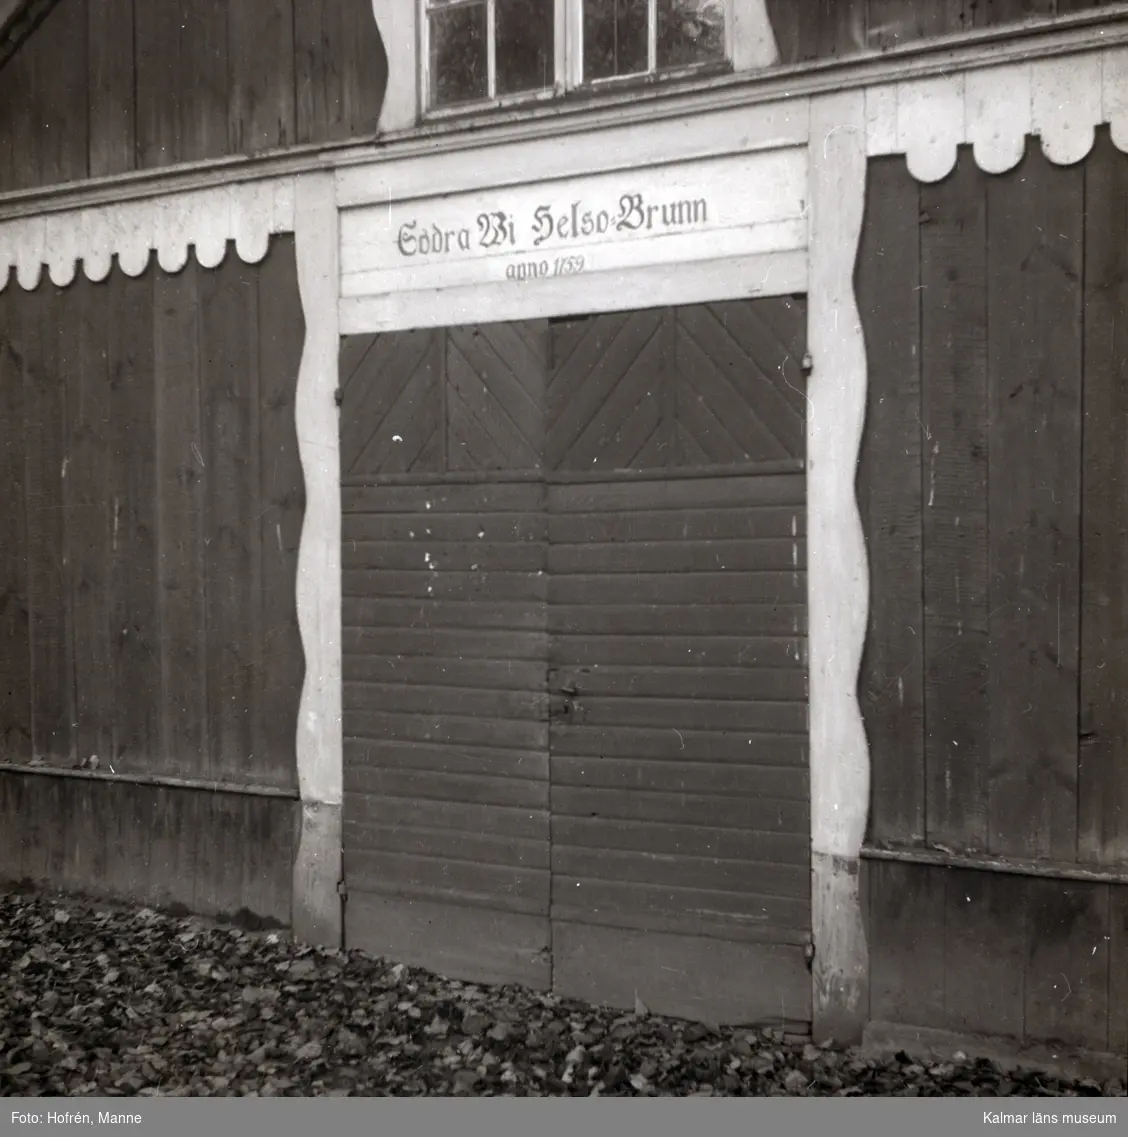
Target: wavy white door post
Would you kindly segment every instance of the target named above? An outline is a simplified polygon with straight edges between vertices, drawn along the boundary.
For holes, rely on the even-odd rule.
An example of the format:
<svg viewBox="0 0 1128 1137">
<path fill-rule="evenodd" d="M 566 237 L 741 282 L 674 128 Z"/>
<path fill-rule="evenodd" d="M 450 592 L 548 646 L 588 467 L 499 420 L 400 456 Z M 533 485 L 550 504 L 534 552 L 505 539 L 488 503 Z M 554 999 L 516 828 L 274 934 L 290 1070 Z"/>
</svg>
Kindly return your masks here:
<svg viewBox="0 0 1128 1137">
<path fill-rule="evenodd" d="M 857 697 L 857 684 L 868 619 L 868 562 L 854 485 L 865 415 L 867 380 L 865 347 L 854 288 L 854 273 L 864 208 L 866 176 L 866 104 L 860 90 L 812 100 L 810 138 L 809 348 L 814 366 L 808 381 L 807 438 L 810 770 L 812 850 L 813 1012 L 815 1037 L 847 1043 L 859 1040 L 868 1016 L 868 954 L 859 896 L 860 853 L 867 823 L 870 789 L 869 750 Z"/>
<path fill-rule="evenodd" d="M 339 946 L 342 933 L 342 908 L 337 886 L 341 878 L 342 837 L 341 826 L 343 767 L 342 717 L 339 414 L 334 396 L 338 383 L 339 223 L 332 172 L 300 176 L 296 185 L 295 236 L 299 287 L 305 322 L 305 336 L 295 400 L 298 443 L 305 483 L 306 504 L 298 558 L 297 611 L 306 665 L 297 728 L 297 760 L 302 823 L 294 869 L 292 922 L 295 940 Z"/>
</svg>

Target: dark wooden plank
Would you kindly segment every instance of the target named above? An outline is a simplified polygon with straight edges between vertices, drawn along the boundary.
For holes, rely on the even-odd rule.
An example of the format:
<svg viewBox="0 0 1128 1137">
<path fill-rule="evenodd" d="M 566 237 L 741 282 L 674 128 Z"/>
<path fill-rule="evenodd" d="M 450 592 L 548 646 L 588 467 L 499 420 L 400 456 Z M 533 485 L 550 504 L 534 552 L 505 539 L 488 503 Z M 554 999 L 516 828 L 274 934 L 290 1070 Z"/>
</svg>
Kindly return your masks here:
<svg viewBox="0 0 1128 1137">
<path fill-rule="evenodd" d="M 535 721 L 509 721 L 443 714 L 419 714 L 352 710 L 349 715 L 346 732 L 356 737 L 462 745 L 463 744 L 522 750 L 541 749 L 547 745 L 547 728 L 544 723 Z"/>
<path fill-rule="evenodd" d="M 343 640 L 346 651 L 359 651 L 387 656 L 430 657 L 503 660 L 544 660 L 547 649 L 547 637 L 532 635 L 526 632 L 503 632 L 475 629 L 357 628 L 345 624 Z"/>
<path fill-rule="evenodd" d="M 543 504 L 544 488 L 540 483 L 510 483 L 451 485 L 397 485 L 345 486 L 342 491 L 342 507 L 344 513 L 458 513 L 471 514 L 539 511 Z"/>
<path fill-rule="evenodd" d="M 549 921 L 545 915 L 501 911 L 496 907 L 471 907 L 434 900 L 389 897 L 359 890 L 352 878 L 350 859 L 345 861 L 350 883 L 350 899 L 346 911 L 346 938 L 350 945 L 385 959 L 408 960 L 435 973 L 469 982 L 494 984 L 517 983 L 534 990 L 548 990 L 552 985 Z"/>
<path fill-rule="evenodd" d="M 166 759 L 160 748 L 160 628 L 158 594 L 158 548 L 156 494 L 156 416 L 153 349 L 154 299 L 154 268 L 132 280 L 116 268 L 107 282 L 107 369 L 110 377 L 111 467 L 110 537 L 112 593 L 110 627 L 114 656 L 114 767 L 123 772 L 161 772 Z"/>
<path fill-rule="evenodd" d="M 748 755 L 747 764 L 711 763 L 698 758 L 688 746 L 682 761 L 604 758 L 593 762 L 590 757 L 570 757 L 554 751 L 551 759 L 553 788 L 568 786 L 582 788 L 668 793 L 687 791 L 698 794 L 752 798 L 761 801 L 805 801 L 808 793 L 808 775 L 806 769 L 798 765 L 776 766 Z"/>
<path fill-rule="evenodd" d="M 749 863 L 743 860 L 724 860 L 715 856 L 697 857 L 684 853 L 675 855 L 649 851 L 621 851 L 604 848 L 576 849 L 553 840 L 552 871 L 564 878 L 608 883 L 650 885 L 708 892 L 725 892 L 753 897 L 778 897 L 808 901 L 810 892 L 810 870 L 808 864 Z"/>
<path fill-rule="evenodd" d="M 768 735 L 780 734 L 806 737 L 807 708 L 804 702 L 748 702 L 731 700 L 717 701 L 709 699 L 704 690 L 695 697 L 679 699 L 667 698 L 630 698 L 622 696 L 607 698 L 582 694 L 572 700 L 577 719 L 590 727 L 613 726 L 679 730 L 716 730 Z"/>
<path fill-rule="evenodd" d="M 406 605 L 402 599 L 374 599 L 346 596 L 343 601 L 343 620 L 346 626 L 401 627 L 456 629 L 482 628 L 486 629 L 525 630 L 543 629 L 545 625 L 545 606 L 539 601 L 505 601 L 488 603 L 474 600 L 458 601 L 443 601 L 425 600 Z"/>
<path fill-rule="evenodd" d="M 824 59 L 848 56 L 866 49 L 866 0 L 818 0 L 818 57 Z"/>
<path fill-rule="evenodd" d="M 437 686 L 447 685 L 487 690 L 544 692 L 545 668 L 542 661 L 464 659 L 415 657 L 398 654 L 387 655 L 357 654 L 346 652 L 344 656 L 344 676 L 346 682 L 366 680 Z"/>
<path fill-rule="evenodd" d="M 691 306 L 677 310 L 679 358 L 683 351 L 693 349 L 681 366 L 681 373 L 723 417 L 725 429 L 736 430 L 738 420 L 744 420 L 744 448 L 749 460 L 776 456 L 777 447 L 782 449 L 782 456 L 801 458 L 805 452 L 805 382 L 799 362 L 756 315 L 758 301 L 747 301 L 741 304 Z M 778 317 L 782 310 L 777 306 L 769 310 Z M 790 364 L 790 377 L 784 373 L 784 364 Z"/>
<path fill-rule="evenodd" d="M 923 839 L 925 818 L 923 711 L 924 698 L 921 515 L 922 450 L 926 426 L 921 422 L 919 188 L 900 159 L 880 159 L 869 164 L 866 220 L 861 237 L 857 286 L 869 366 L 867 417 L 858 473 L 858 499 L 868 546 L 871 599 L 869 625 L 859 681 L 860 702 L 872 751 L 871 837 L 878 841 L 916 842 Z"/>
<path fill-rule="evenodd" d="M 17 883 L 31 877 L 26 864 L 35 847 L 28 838 L 28 831 L 37 819 L 28 804 L 29 777 L 19 772 L 0 771 L 0 881 L 7 883 Z"/>
<path fill-rule="evenodd" d="M 760 943 L 734 943 L 702 935 L 655 934 L 652 930 L 624 930 L 562 920 L 554 909 L 553 934 L 553 989 L 566 997 L 632 1010 L 640 999 L 651 1012 L 697 1021 L 745 1024 L 760 1022 L 780 1029 L 806 1031 L 811 1015 L 811 985 L 801 949 Z"/>
<path fill-rule="evenodd" d="M 69 291 L 79 335 L 77 365 L 67 369 L 68 439 L 68 544 L 72 597 L 76 711 L 75 722 L 77 755 L 84 759 L 97 754 L 102 762 L 112 757 L 114 720 L 113 659 L 110 619 L 111 597 L 111 498 L 112 428 L 106 346 L 110 284 L 91 284 L 80 273 Z"/>
<path fill-rule="evenodd" d="M 572 666 L 554 667 L 549 676 L 550 686 L 556 690 L 571 688 L 578 690 L 582 696 L 633 696 L 682 699 L 705 694 L 711 699 L 796 701 L 805 704 L 807 693 L 806 675 L 798 668 L 719 668 L 634 666 L 630 667 L 601 666 L 594 668 Z"/>
<path fill-rule="evenodd" d="M 26 543 L 31 641 L 33 753 L 55 764 L 74 760 L 74 688 L 71 587 L 67 564 L 66 409 L 66 374 L 78 361 L 68 357 L 59 334 L 64 325 L 75 326 L 73 308 L 69 312 L 65 293 L 45 280 L 35 292 L 24 296 L 23 342 L 27 520 Z"/>
<path fill-rule="evenodd" d="M 867 47 L 883 50 L 912 43 L 927 38 L 958 33 L 971 25 L 971 5 L 967 0 L 933 0 L 928 5 L 913 4 L 905 0 L 866 0 Z"/>
<path fill-rule="evenodd" d="M 806 608 L 804 604 L 768 604 L 675 606 L 671 605 L 630 605 L 598 604 L 576 605 L 551 604 L 548 613 L 548 630 L 555 635 L 597 635 L 603 633 L 627 635 L 745 635 L 749 636 L 802 634 L 806 628 Z"/>
<path fill-rule="evenodd" d="M 388 369 L 376 377 L 373 393 L 379 398 L 380 410 L 364 424 L 367 435 L 348 468 L 352 474 L 438 473 L 441 468 L 441 453 L 436 437 L 441 433 L 442 389 L 442 335 L 432 333 L 424 342 L 418 364 L 409 370 Z"/>
<path fill-rule="evenodd" d="M 356 475 L 379 474 L 388 462 L 388 472 L 399 472 L 410 466 L 399 459 L 389 463 L 395 449 L 404 446 L 404 430 L 412 455 L 418 455 L 437 428 L 440 405 L 440 380 L 443 365 L 442 334 L 430 330 L 382 335 L 357 369 L 346 391 L 341 427 L 341 470 Z M 413 412 L 422 414 L 427 421 L 424 429 L 411 422 Z M 433 462 L 428 468 L 432 472 L 438 468 Z"/>
<path fill-rule="evenodd" d="M 401 853 L 385 853 L 354 846 L 348 850 L 348 872 L 364 891 L 437 899 L 461 899 L 476 907 L 497 906 L 507 911 L 540 912 L 547 910 L 550 876 L 546 869 L 486 864 L 442 858 L 431 858 Z"/>
<path fill-rule="evenodd" d="M 545 701 L 542 691 L 489 691 L 478 688 L 460 688 L 452 686 L 425 686 L 400 682 L 361 681 L 350 677 L 344 682 L 344 711 L 365 711 L 401 713 L 435 713 L 483 718 L 541 721 L 545 716 Z"/>
<path fill-rule="evenodd" d="M 1128 573 L 1128 436 L 1122 428 L 1128 414 L 1128 324 L 1123 315 L 1128 308 L 1128 161 L 1102 129 L 1085 164 L 1084 411 L 1082 426 L 1082 524 L 1080 661 L 1080 758 L 1078 776 L 1078 856 L 1083 860 L 1107 864 L 1128 864 L 1128 785 L 1122 760 L 1128 746 L 1128 608 L 1122 583 Z"/>
<path fill-rule="evenodd" d="M 223 0 L 180 0 L 176 3 L 135 5 L 137 129 L 138 165 L 143 168 L 218 157 L 228 153 L 228 4 Z"/>
<path fill-rule="evenodd" d="M 683 541 L 616 543 L 593 542 L 582 544 L 549 546 L 548 567 L 553 574 L 581 573 L 586 574 L 659 572 L 664 573 L 715 572 L 804 571 L 806 567 L 805 542 L 783 538 L 754 538 L 743 540 L 703 542 Z"/>
<path fill-rule="evenodd" d="M 205 598 L 206 479 L 201 416 L 200 353 L 198 326 L 200 315 L 199 283 L 201 271 L 193 257 L 182 272 L 173 276 L 158 271 L 154 277 L 154 367 L 156 431 L 156 505 L 159 530 L 158 589 L 160 619 L 161 749 L 170 770 L 179 776 L 211 776 L 210 744 L 208 735 L 207 628 Z"/>
<path fill-rule="evenodd" d="M 404 542 L 364 542 L 347 538 L 343 550 L 343 565 L 348 570 L 395 571 L 420 571 L 457 574 L 495 572 L 535 573 L 546 568 L 547 551 L 544 545 L 531 542 L 496 544 L 484 540 L 474 543 L 449 542 L 433 539 L 424 533 L 421 538 Z"/>
<path fill-rule="evenodd" d="M 662 853 L 674 856 L 719 857 L 732 860 L 778 864 L 809 864 L 809 837 L 803 834 L 767 833 L 716 828 L 712 826 L 664 825 L 618 819 L 609 823 L 598 818 L 553 816 L 552 828 L 554 845 L 561 848 L 610 849 L 648 853 Z"/>
<path fill-rule="evenodd" d="M 1109 1028 L 1109 965 L 1110 959 L 1109 884 L 1084 884 L 1031 878 L 1028 883 L 1029 917 L 1027 928 L 1028 963 L 1025 987 L 1025 1036 L 1032 1041 L 1051 1041 L 1099 1051 L 1107 1051 Z"/>
<path fill-rule="evenodd" d="M 585 878 L 553 870 L 554 894 L 561 898 L 561 906 L 553 905 L 554 918 L 579 919 L 612 926 L 642 926 L 648 929 L 695 934 L 700 930 L 702 918 L 711 918 L 719 923 L 757 928 L 761 942 L 803 943 L 810 928 L 810 899 L 701 888 Z M 628 921 L 623 918 L 633 914 L 644 918 L 642 922 Z"/>
<path fill-rule="evenodd" d="M 446 337 L 446 383 L 460 397 L 449 404 L 447 428 L 452 438 L 463 436 L 463 424 L 458 421 L 458 415 L 471 414 L 493 444 L 487 468 L 539 469 L 544 445 L 544 401 L 547 382 L 546 363 L 530 349 L 525 339 L 502 324 L 450 330 Z M 449 452 L 453 470 L 475 468 L 464 463 L 454 464 L 460 453 L 453 447 Z"/>
<path fill-rule="evenodd" d="M 102 177 L 129 171 L 136 167 L 136 105 L 135 101 L 136 67 L 134 52 L 134 6 L 132 0 L 101 0 L 97 3 L 85 5 L 88 17 L 89 121 L 89 171 L 91 177 Z"/>
<path fill-rule="evenodd" d="M 0 70 L 0 134 L 5 140 L 0 149 L 0 190 L 8 192 L 31 188 L 39 183 L 39 140 L 36 127 L 37 107 L 34 95 L 36 82 L 32 51 L 26 49 L 26 44 L 25 49 L 18 52 Z"/>
<path fill-rule="evenodd" d="M 253 154 L 292 145 L 296 137 L 294 65 L 294 0 L 258 0 L 253 4 L 235 4 L 228 7 L 228 47 L 230 76 L 228 136 L 231 152 Z"/>
<path fill-rule="evenodd" d="M 443 513 L 425 512 L 349 513 L 343 518 L 343 541 L 349 542 L 406 541 L 425 541 L 435 540 L 465 542 L 542 542 L 548 530 L 548 522 L 542 512 L 515 512 L 508 515 L 488 512 Z"/>
<path fill-rule="evenodd" d="M 734 799 L 707 794 L 643 792 L 634 789 L 625 791 L 599 788 L 553 787 L 552 816 L 595 817 L 633 821 L 706 827 L 710 826 L 752 831 L 794 833 L 809 825 L 809 812 L 805 803 L 779 800 L 761 801 L 754 798 Z"/>
<path fill-rule="evenodd" d="M 382 826 L 350 821 L 345 823 L 344 840 L 347 848 L 427 858 L 448 858 L 454 861 L 469 861 L 490 865 L 514 865 L 524 868 L 550 870 L 549 848 L 546 841 L 490 833 Z"/>
<path fill-rule="evenodd" d="M 988 181 L 988 262 L 990 429 L 989 483 L 990 541 L 990 852 L 1071 861 L 1077 850 L 1078 679 L 1080 519 L 1081 278 L 1084 179 L 1082 167 L 1055 168 L 1035 145 L 1015 171 Z"/>
<path fill-rule="evenodd" d="M 762 475 L 686 478 L 659 478 L 642 480 L 552 485 L 548 488 L 550 513 L 610 513 L 644 511 L 769 506 L 805 506 L 805 480 L 803 474 L 766 474 Z"/>
<path fill-rule="evenodd" d="M 256 916 L 277 921 L 288 926 L 292 919 L 292 866 L 294 862 L 300 805 L 294 801 L 247 797 L 244 801 L 244 831 L 246 835 L 243 854 L 242 906 Z"/>
<path fill-rule="evenodd" d="M 295 5 L 295 39 L 297 99 L 297 139 L 300 143 L 337 141 L 375 133 L 387 75 L 386 59 L 370 6 L 365 0 L 305 0 Z"/>
<path fill-rule="evenodd" d="M 16 284 L 0 293 L 0 481 L 6 488 L 0 499 L 0 752 L 8 762 L 25 762 L 32 757 L 32 686 L 27 546 L 27 465 L 25 415 L 23 321 L 34 318 L 34 306 Z"/>
<path fill-rule="evenodd" d="M 979 0 L 972 8 L 972 27 L 997 27 L 1001 25 L 1015 23 L 1032 18 L 1054 15 L 1056 0 Z"/>
<path fill-rule="evenodd" d="M 769 18 L 777 43 L 780 54 L 780 62 L 784 65 L 793 65 L 817 59 L 819 45 L 818 36 L 820 11 L 823 0 L 766 0 Z"/>
<path fill-rule="evenodd" d="M 413 800 L 363 792 L 354 781 L 352 771 L 346 768 L 345 822 L 401 828 L 412 826 L 426 829 L 507 835 L 522 839 L 548 841 L 549 819 L 543 808 L 531 809 L 527 806 L 510 806 L 464 800 L 461 796 L 454 796 L 451 800 L 419 799 Z M 346 848 L 346 862 L 350 858 Z"/>
<path fill-rule="evenodd" d="M 934 868 L 923 871 L 944 872 L 948 881 L 946 903 L 947 920 L 944 959 L 945 990 L 945 1027 L 956 1032 L 978 1032 L 1003 1037 L 1022 1037 L 1024 1020 L 1023 999 L 1026 963 L 1028 880 L 1021 876 L 969 870 L 942 870 Z"/>
<path fill-rule="evenodd" d="M 866 864 L 869 918 L 868 938 L 870 957 L 870 1015 L 873 1020 L 923 1027 L 944 1026 L 946 869 L 884 861 L 871 861 Z"/>
<path fill-rule="evenodd" d="M 258 270 L 258 328 L 261 532 L 262 553 L 263 652 L 258 678 L 256 750 L 260 750 L 275 785 L 295 785 L 297 712 L 306 669 L 296 609 L 297 560 L 305 509 L 305 488 L 298 447 L 294 400 L 305 330 L 298 287 L 293 237 L 275 237 L 267 257 Z"/>
<path fill-rule="evenodd" d="M 49 185 L 77 181 L 88 177 L 88 145 L 89 139 L 87 49 L 87 16 L 84 4 L 57 4 L 20 51 L 31 51 L 35 73 L 36 128 L 39 154 L 39 185 Z"/>
<path fill-rule="evenodd" d="M 548 593 L 548 579 L 535 573 L 518 573 L 496 570 L 488 572 L 422 572 L 346 567 L 342 573 L 342 587 L 346 596 L 380 599 L 394 597 L 410 600 L 442 600 L 487 602 L 494 601 L 545 601 Z"/>
<path fill-rule="evenodd" d="M 601 605 L 654 605 L 685 606 L 704 602 L 713 605 L 804 604 L 806 600 L 806 574 L 791 571 L 767 571 L 742 573 L 648 573 L 631 576 L 617 573 L 605 574 L 571 574 L 552 579 L 553 602 L 564 605 L 579 605 L 595 600 Z"/>
<path fill-rule="evenodd" d="M 1108 1033 L 1108 1051 L 1118 1054 L 1128 1054 L 1128 886 L 1114 885 L 1109 888 L 1109 974 L 1108 997 L 1109 1016 Z"/>
<path fill-rule="evenodd" d="M 218 270 L 201 273 L 201 304 L 199 325 L 204 446 L 207 475 L 205 498 L 205 555 L 209 745 L 214 777 L 239 781 L 271 776 L 267 755 L 255 753 L 255 725 L 259 720 L 258 679 L 263 653 L 262 541 L 260 491 L 258 296 L 254 270 L 230 256 Z"/>
<path fill-rule="evenodd" d="M 350 767 L 371 766 L 386 770 L 428 771 L 475 776 L 516 778 L 520 780 L 545 781 L 548 775 L 548 759 L 545 753 L 532 750 L 526 751 L 497 750 L 486 747 L 449 747 L 425 743 L 385 742 L 345 737 L 344 746 L 346 759 Z"/>
<path fill-rule="evenodd" d="M 585 340 L 554 369 L 549 382 L 546 403 L 547 424 L 545 463 L 549 469 L 589 470 L 602 445 L 612 439 L 622 423 L 622 416 L 635 404 L 627 397 L 632 390 L 641 396 L 650 374 L 662 374 L 664 338 L 659 333 L 663 323 L 661 311 L 633 312 L 624 322 L 602 318 L 594 322 Z M 554 348 L 554 359 L 564 356 Z M 554 333 L 559 325 L 552 325 Z"/>
<path fill-rule="evenodd" d="M 632 637 L 602 635 L 570 638 L 555 643 L 553 648 L 554 664 L 560 667 L 569 666 L 700 667 L 805 668 L 806 653 L 805 640 L 786 637 L 743 637 L 728 639 L 701 636 L 663 637 L 644 636 Z"/>
<path fill-rule="evenodd" d="M 785 767 L 801 771 L 807 766 L 805 739 L 748 731 L 730 732 L 690 727 L 678 728 L 625 727 L 613 725 L 576 725 L 561 723 L 553 726 L 554 756 L 581 756 L 590 759 L 644 758 L 653 762 L 668 760 L 678 764 L 690 758 L 695 762 L 711 762 L 739 765 L 758 764 Z"/>
<path fill-rule="evenodd" d="M 924 463 L 925 501 L 922 526 L 924 558 L 924 755 L 927 791 L 926 832 L 930 843 L 980 851 L 987 848 L 988 692 L 988 404 L 987 381 L 986 180 L 969 149 L 962 149 L 955 173 L 944 181 L 921 188 L 921 346 L 922 420 L 927 431 Z"/>
</svg>

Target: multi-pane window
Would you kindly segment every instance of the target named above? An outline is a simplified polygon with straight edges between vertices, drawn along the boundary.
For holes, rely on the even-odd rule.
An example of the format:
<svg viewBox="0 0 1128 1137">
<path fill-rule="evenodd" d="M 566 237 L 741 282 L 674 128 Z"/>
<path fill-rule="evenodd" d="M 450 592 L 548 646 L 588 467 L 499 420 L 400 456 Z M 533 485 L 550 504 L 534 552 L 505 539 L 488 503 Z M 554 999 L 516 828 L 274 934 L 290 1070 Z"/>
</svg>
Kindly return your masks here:
<svg viewBox="0 0 1128 1137">
<path fill-rule="evenodd" d="M 429 111 L 549 96 L 570 89 L 637 77 L 689 70 L 725 61 L 727 0 L 420 0 L 424 8 L 425 94 Z"/>
</svg>

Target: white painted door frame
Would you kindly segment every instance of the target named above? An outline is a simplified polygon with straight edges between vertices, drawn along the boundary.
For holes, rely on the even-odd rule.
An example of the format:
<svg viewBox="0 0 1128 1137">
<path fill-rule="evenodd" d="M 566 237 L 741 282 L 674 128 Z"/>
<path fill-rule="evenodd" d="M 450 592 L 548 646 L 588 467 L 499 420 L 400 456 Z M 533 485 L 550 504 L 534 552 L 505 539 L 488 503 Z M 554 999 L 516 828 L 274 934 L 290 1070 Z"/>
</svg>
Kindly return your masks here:
<svg viewBox="0 0 1128 1137">
<path fill-rule="evenodd" d="M 535 169 L 538 183 L 553 178 L 588 177 L 612 170 L 639 171 L 654 163 L 693 162 L 741 149 L 758 155 L 799 147 L 807 154 L 807 248 L 684 264 L 666 263 L 608 272 L 598 286 L 583 277 L 537 280 L 520 286 L 432 287 L 418 295 L 342 296 L 336 322 L 325 294 L 315 303 L 324 327 L 352 333 L 567 315 L 610 307 L 627 308 L 806 292 L 808 299 L 808 341 L 812 361 L 807 412 L 811 826 L 814 1011 L 818 1036 L 857 1037 L 864 1023 L 867 959 L 858 892 L 858 864 L 868 811 L 869 767 L 856 686 L 867 621 L 868 585 L 864 543 L 853 487 L 865 407 L 866 365 L 853 283 L 866 173 L 864 93 L 858 91 L 701 117 L 689 132 L 672 127 L 605 129 L 563 147 L 534 139 L 500 146 L 489 155 L 490 182 L 496 186 L 521 186 Z M 317 766 L 308 776 L 338 819 L 318 837 L 310 827 L 304 859 L 312 887 L 316 857 L 326 857 L 339 839 L 342 774 L 340 726 L 340 639 L 331 612 L 340 613 L 339 492 L 321 472 L 337 467 L 336 353 L 327 336 L 303 358 L 301 408 L 318 490 L 307 506 L 310 555 L 303 555 L 299 596 L 308 621 L 320 625 L 303 699 L 301 760 Z M 337 211 L 387 205 L 416 196 L 419 185 L 435 196 L 482 191 L 480 155 L 470 154 L 464 160 L 416 158 L 341 171 L 334 203 L 323 189 L 297 199 L 297 245 L 304 279 L 324 281 L 331 268 L 325 240 L 347 226 Z M 335 901 L 323 875 L 320 893 Z"/>
</svg>

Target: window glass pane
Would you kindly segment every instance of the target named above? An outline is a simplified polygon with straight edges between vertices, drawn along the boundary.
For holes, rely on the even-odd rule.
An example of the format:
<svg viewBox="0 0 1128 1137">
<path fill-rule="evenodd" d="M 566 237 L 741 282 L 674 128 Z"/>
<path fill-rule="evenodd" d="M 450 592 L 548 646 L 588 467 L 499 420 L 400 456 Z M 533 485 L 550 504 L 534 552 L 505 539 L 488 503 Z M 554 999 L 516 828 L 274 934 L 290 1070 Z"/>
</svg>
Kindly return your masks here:
<svg viewBox="0 0 1128 1137">
<path fill-rule="evenodd" d="M 554 13 L 553 0 L 496 0 L 496 47 L 497 93 L 503 95 L 552 87 L 554 83 Z"/>
<path fill-rule="evenodd" d="M 487 6 L 483 4 L 463 6 L 433 12 L 429 19 L 431 90 L 431 105 L 437 107 L 488 98 Z"/>
<path fill-rule="evenodd" d="M 584 0 L 584 71 L 586 81 L 648 71 L 648 5 L 647 0 Z"/>
<path fill-rule="evenodd" d="M 670 68 L 723 59 L 725 54 L 725 0 L 658 0 L 657 64 L 659 68 Z"/>
</svg>

